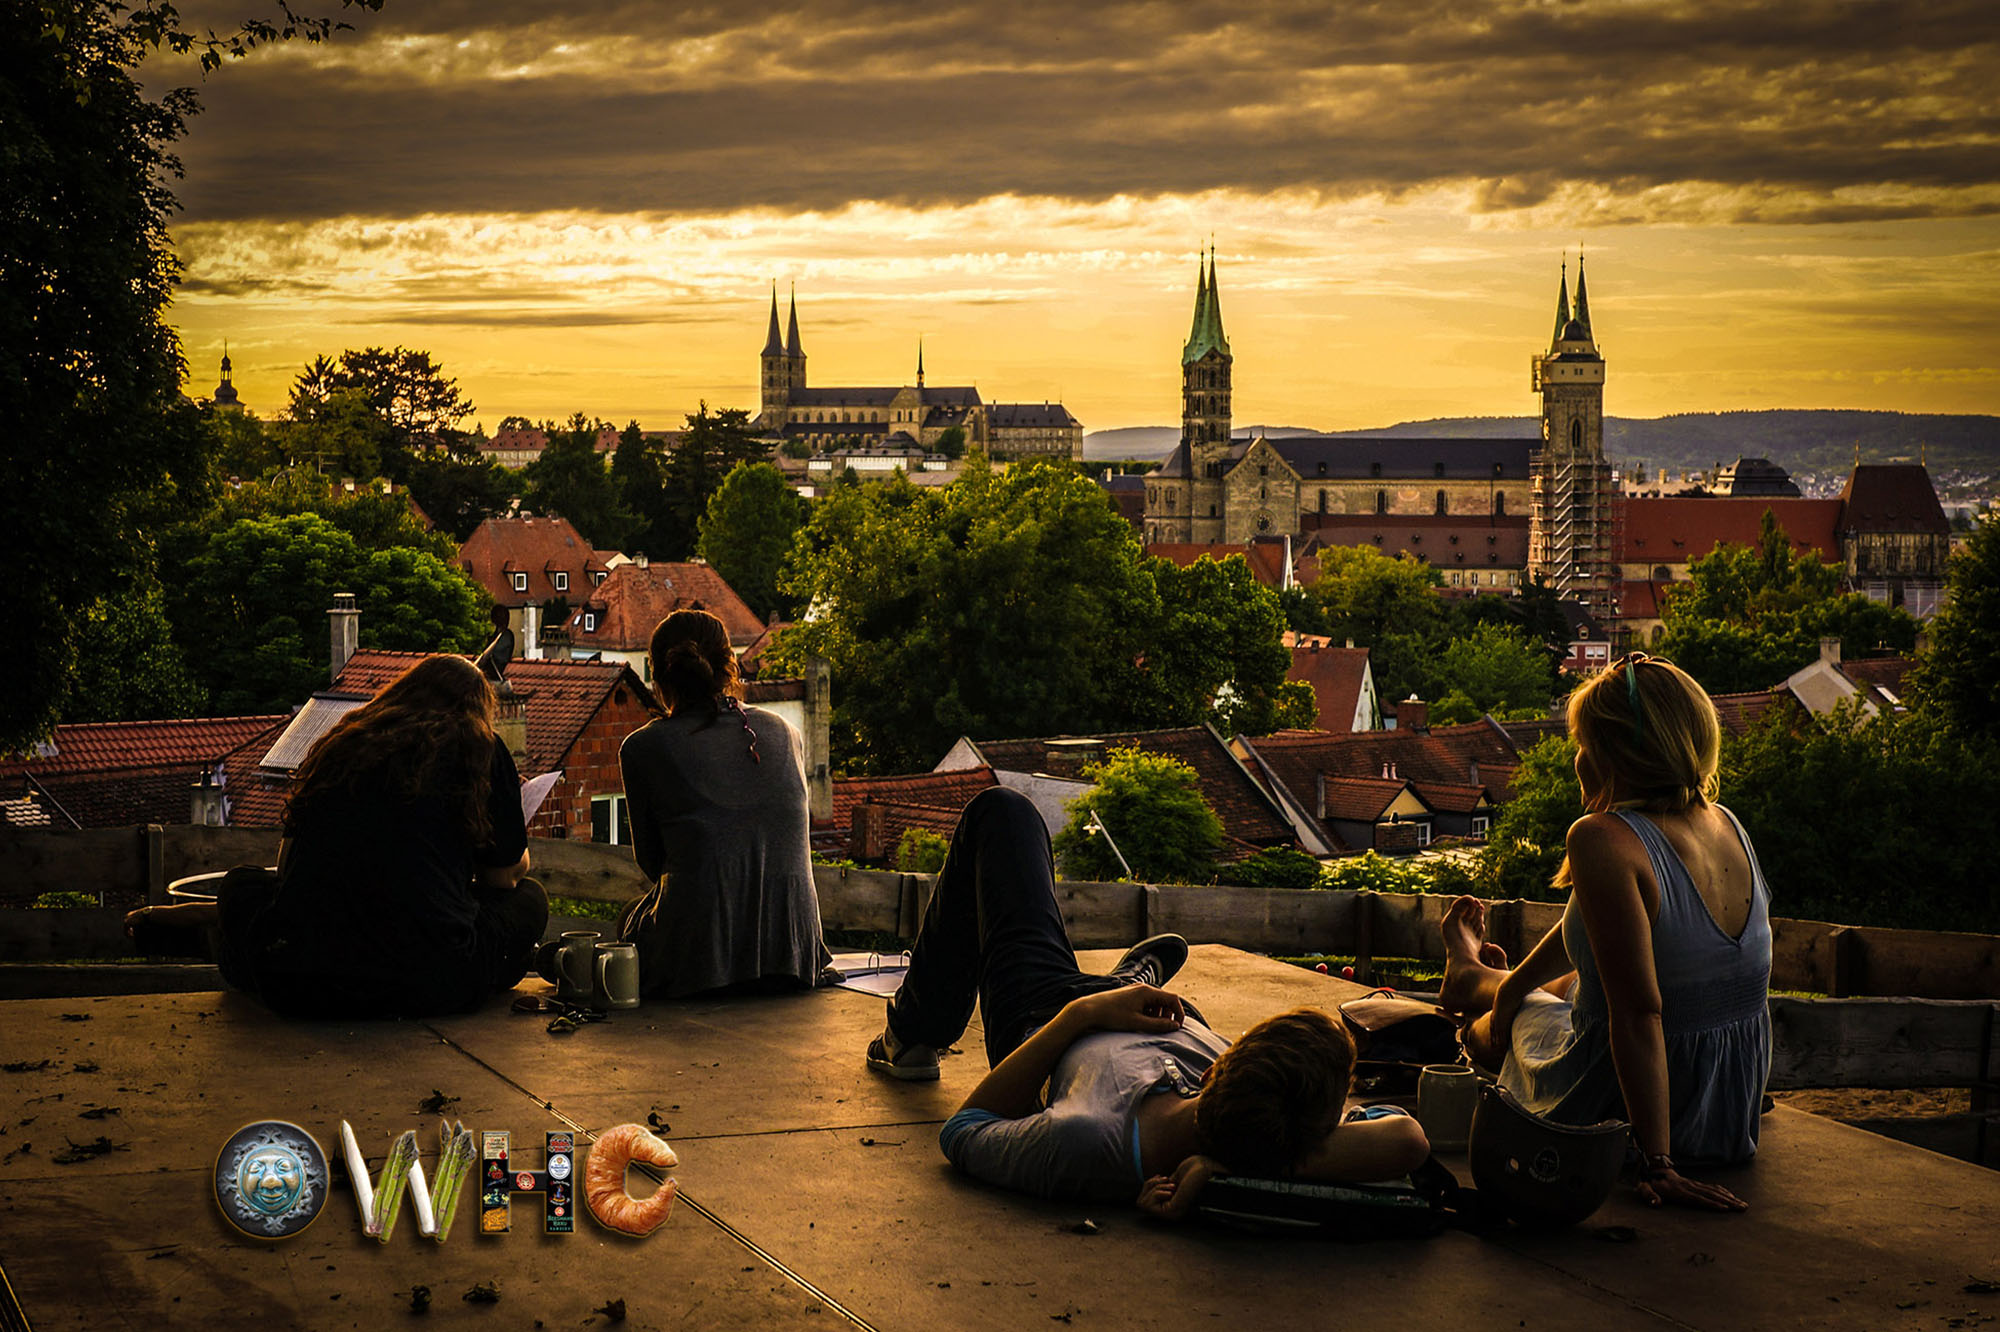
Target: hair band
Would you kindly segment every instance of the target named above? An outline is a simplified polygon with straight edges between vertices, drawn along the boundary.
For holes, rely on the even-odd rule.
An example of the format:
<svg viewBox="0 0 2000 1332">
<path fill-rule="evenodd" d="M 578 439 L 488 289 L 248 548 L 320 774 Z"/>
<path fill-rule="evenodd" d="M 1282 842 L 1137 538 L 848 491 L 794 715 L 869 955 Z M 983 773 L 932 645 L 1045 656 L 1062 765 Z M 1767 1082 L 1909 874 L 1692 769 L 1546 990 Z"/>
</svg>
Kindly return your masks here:
<svg viewBox="0 0 2000 1332">
<path fill-rule="evenodd" d="M 1633 737 L 1635 743 L 1642 743 L 1644 738 L 1643 721 L 1643 712 L 1639 687 L 1637 682 L 1634 658 L 1628 657 L 1625 663 L 1625 677 L 1628 689 L 1628 699 L 1632 717 Z"/>
</svg>

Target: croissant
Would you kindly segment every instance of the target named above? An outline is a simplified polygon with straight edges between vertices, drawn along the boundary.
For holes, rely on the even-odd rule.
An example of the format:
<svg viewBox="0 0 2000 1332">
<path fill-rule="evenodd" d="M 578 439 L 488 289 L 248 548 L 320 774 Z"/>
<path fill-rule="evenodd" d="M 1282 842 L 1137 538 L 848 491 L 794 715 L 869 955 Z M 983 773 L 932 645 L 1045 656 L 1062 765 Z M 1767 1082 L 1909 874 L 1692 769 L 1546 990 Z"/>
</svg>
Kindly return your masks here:
<svg viewBox="0 0 2000 1332">
<path fill-rule="evenodd" d="M 652 1196 L 637 1200 L 624 1188 L 627 1169 L 634 1161 L 668 1170 L 678 1166 L 678 1158 L 669 1145 L 657 1138 L 643 1125 L 628 1122 L 605 1131 L 590 1148 L 585 1175 L 586 1200 L 592 1214 L 605 1228 L 639 1238 L 648 1235 L 666 1220 L 678 1191 L 675 1181 L 667 1178 Z"/>
</svg>

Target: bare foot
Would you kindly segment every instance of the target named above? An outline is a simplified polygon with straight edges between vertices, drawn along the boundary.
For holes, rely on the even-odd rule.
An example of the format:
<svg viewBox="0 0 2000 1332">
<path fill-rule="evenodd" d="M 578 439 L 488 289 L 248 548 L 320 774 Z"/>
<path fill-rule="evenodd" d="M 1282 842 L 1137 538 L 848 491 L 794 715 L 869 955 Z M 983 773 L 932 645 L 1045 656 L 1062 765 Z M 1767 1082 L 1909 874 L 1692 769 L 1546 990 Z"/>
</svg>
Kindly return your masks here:
<svg viewBox="0 0 2000 1332">
<path fill-rule="evenodd" d="M 1504 963 L 1504 953 L 1484 940 L 1485 905 L 1476 898 L 1461 895 L 1448 909 L 1441 923 L 1441 932 L 1446 954 L 1446 972 L 1440 987 L 1439 1004 L 1448 1011 L 1459 1013 L 1477 1013 L 1491 1008 L 1494 992 L 1505 971 L 1487 961 L 1488 949 L 1499 953 Z"/>
<path fill-rule="evenodd" d="M 1480 963 L 1497 970 L 1509 970 L 1509 962 L 1505 950 L 1496 943 L 1486 942 L 1481 944 L 1477 956 Z"/>
</svg>

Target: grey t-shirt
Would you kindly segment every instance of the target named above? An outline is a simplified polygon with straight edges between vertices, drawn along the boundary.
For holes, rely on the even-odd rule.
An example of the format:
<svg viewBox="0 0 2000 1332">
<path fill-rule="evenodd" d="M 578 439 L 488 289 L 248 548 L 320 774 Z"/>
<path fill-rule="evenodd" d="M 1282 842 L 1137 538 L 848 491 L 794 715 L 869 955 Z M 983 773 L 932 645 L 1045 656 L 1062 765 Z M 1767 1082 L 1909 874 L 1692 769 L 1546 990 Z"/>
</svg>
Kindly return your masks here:
<svg viewBox="0 0 2000 1332">
<path fill-rule="evenodd" d="M 941 1129 L 940 1146 L 954 1166 L 985 1182 L 1042 1196 L 1131 1201 L 1143 1183 L 1135 1112 L 1149 1093 L 1196 1095 L 1205 1074 L 1229 1043 L 1191 1017 L 1179 1031 L 1161 1035 L 1120 1032 L 1093 1033 L 1076 1041 L 1059 1058 L 1049 1080 L 1047 1108 L 1023 1118 L 1008 1119 L 984 1110 L 963 1110 L 952 1116 Z"/>
</svg>

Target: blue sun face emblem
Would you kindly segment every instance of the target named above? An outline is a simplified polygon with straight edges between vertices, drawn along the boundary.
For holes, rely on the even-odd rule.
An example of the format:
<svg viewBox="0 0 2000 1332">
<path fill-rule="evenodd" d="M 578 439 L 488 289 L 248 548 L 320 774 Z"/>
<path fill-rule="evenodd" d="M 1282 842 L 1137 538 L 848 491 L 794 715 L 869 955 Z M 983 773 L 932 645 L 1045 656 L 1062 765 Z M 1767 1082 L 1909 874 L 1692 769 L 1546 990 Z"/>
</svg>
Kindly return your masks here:
<svg viewBox="0 0 2000 1332">
<path fill-rule="evenodd" d="M 280 1121 L 263 1121 L 242 1127 L 224 1146 L 213 1169 L 216 1200 L 226 1220 L 237 1230 L 256 1239 L 286 1239 L 304 1230 L 317 1216 L 326 1203 L 328 1173 L 326 1160 L 316 1141 L 299 1126 Z"/>
</svg>

